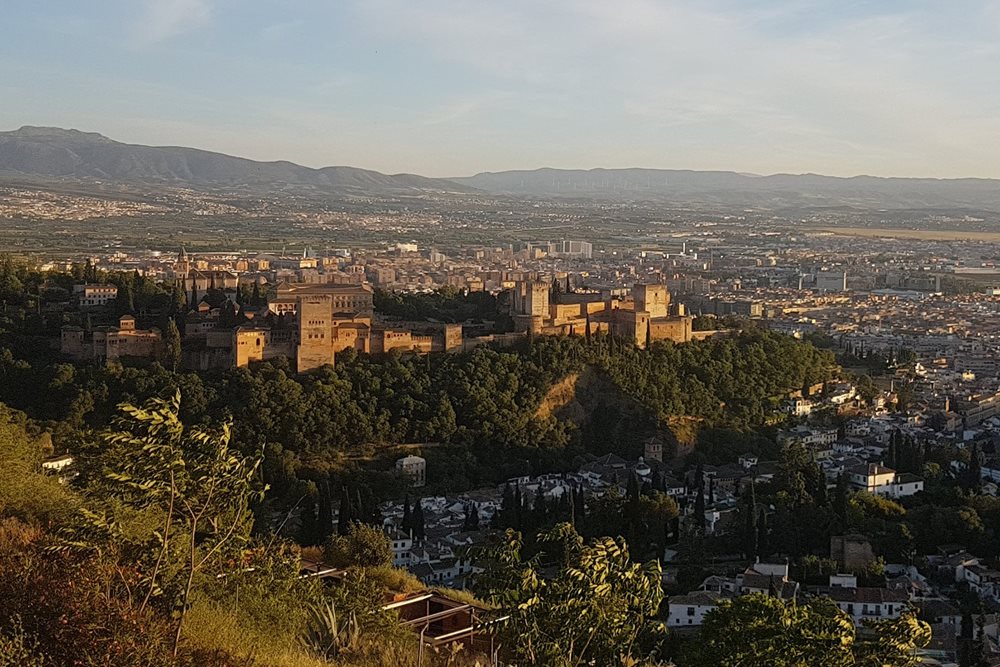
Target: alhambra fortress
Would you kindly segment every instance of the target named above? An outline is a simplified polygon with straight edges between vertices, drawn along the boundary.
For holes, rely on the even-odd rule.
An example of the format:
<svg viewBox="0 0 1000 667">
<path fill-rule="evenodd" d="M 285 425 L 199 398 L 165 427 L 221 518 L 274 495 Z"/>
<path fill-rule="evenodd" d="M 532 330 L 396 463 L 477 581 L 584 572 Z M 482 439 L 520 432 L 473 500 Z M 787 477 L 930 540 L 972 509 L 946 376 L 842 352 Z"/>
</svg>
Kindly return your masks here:
<svg viewBox="0 0 1000 667">
<path fill-rule="evenodd" d="M 705 334 L 692 331 L 692 319 L 681 304 L 674 304 L 665 285 L 636 283 L 627 296 L 609 295 L 598 292 L 554 289 L 550 281 L 516 280 L 509 285 L 513 332 L 495 333 L 467 330 L 460 323 L 391 321 L 374 312 L 374 289 L 367 283 L 363 272 L 301 273 L 309 280 L 292 282 L 286 279 L 271 286 L 259 271 L 255 274 L 196 268 L 183 250 L 174 265 L 174 278 L 183 289 L 191 308 L 184 320 L 182 350 L 184 367 L 194 370 L 246 366 L 250 363 L 284 357 L 301 373 L 335 363 L 337 355 L 349 350 L 381 356 L 394 350 L 410 354 L 465 351 L 484 344 L 509 345 L 525 337 L 543 335 L 588 336 L 603 334 L 629 341 L 642 348 L 654 340 L 685 342 Z M 163 343 L 159 329 L 139 329 L 134 316 L 125 314 L 115 326 L 84 327 L 68 325 L 62 329 L 61 351 L 79 360 L 111 361 L 125 357 L 156 358 Z M 78 285 L 78 302 L 81 309 L 102 307 L 114 302 L 117 289 L 106 285 Z M 260 303 L 237 305 L 237 294 L 249 275 L 263 296 Z M 223 304 L 212 305 L 205 297 L 210 293 L 226 295 Z"/>
</svg>

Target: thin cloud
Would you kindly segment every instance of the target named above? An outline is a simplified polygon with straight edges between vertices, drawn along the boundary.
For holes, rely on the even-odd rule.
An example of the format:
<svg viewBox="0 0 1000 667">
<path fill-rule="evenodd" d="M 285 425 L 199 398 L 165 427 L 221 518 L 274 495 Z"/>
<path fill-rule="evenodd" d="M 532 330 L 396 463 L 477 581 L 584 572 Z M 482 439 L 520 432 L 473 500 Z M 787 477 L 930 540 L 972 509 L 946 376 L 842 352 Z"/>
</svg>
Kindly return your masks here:
<svg viewBox="0 0 1000 667">
<path fill-rule="evenodd" d="M 697 155 L 725 168 L 745 163 L 760 171 L 793 167 L 844 173 L 863 171 L 915 174 L 940 172 L 966 173 L 993 160 L 985 137 L 1000 133 L 1000 120 L 995 113 L 1000 97 L 995 87 L 980 85 L 997 76 L 990 55 L 997 29 L 992 19 L 977 23 L 967 13 L 922 3 L 882 6 L 875 2 L 857 11 L 798 0 L 746 4 L 717 0 L 694 2 L 683 0 L 572 0 L 487 2 L 475 0 L 364 0 L 360 14 L 374 34 L 406 42 L 444 62 L 478 72 L 485 85 L 502 85 L 524 96 L 540 90 L 562 94 L 569 110 L 588 110 L 577 122 L 582 135 L 574 143 L 582 158 L 598 147 L 597 138 L 583 131 L 588 118 L 605 117 L 622 153 L 692 151 L 692 137 L 698 137 Z M 994 17 L 999 0 L 979 5 L 988 19 Z M 539 151 L 537 145 L 524 151 L 526 160 Z"/>
<path fill-rule="evenodd" d="M 211 20 L 212 10 L 210 0 L 147 0 L 142 14 L 133 25 L 132 30 L 133 44 L 146 45 L 159 43 L 183 33 L 205 25 Z"/>
</svg>

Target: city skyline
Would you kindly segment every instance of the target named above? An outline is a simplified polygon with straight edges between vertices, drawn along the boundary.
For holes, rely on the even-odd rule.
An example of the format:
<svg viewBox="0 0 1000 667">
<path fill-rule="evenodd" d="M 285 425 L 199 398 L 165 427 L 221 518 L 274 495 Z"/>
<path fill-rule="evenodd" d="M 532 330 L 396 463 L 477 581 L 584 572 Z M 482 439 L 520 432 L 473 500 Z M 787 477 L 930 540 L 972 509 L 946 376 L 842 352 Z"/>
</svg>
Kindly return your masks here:
<svg viewBox="0 0 1000 667">
<path fill-rule="evenodd" d="M 700 3 L 629 0 L 626 8 L 591 2 L 473 4 L 434 0 L 415 6 L 393 0 L 337 4 L 167 0 L 145 3 L 111 2 L 85 9 L 68 2 L 37 4 L 15 0 L 1 29 L 0 126 L 53 125 L 98 132 L 129 143 L 193 146 L 263 160 L 288 159 L 309 166 L 342 165 L 446 177 L 509 169 L 631 167 L 729 170 L 761 174 L 814 172 L 838 176 L 1000 177 L 1000 168 L 983 138 L 1000 132 L 996 36 L 1000 30 L 1000 6 L 995 2 L 961 2 L 945 9 L 928 2 L 829 3 L 788 0 Z"/>
</svg>

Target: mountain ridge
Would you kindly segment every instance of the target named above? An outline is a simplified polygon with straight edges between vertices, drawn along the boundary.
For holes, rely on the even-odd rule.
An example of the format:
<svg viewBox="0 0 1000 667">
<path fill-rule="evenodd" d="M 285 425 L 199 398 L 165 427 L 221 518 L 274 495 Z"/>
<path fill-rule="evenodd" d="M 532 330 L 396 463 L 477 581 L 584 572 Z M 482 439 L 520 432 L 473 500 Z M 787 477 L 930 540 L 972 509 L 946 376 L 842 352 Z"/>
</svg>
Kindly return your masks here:
<svg viewBox="0 0 1000 667">
<path fill-rule="evenodd" d="M 867 210 L 932 209 L 1000 213 L 1000 180 L 981 178 L 944 179 L 861 175 L 846 177 L 784 173 L 762 175 L 720 170 L 703 171 L 684 169 L 624 168 L 561 169 L 549 167 L 477 173 L 472 176 L 433 178 L 407 173 L 388 174 L 349 166 L 306 167 L 287 160 L 261 161 L 183 146 L 151 146 L 118 142 L 99 133 L 53 127 L 25 125 L 17 130 L 0 132 L 0 183 L 51 179 L 136 185 L 182 187 L 196 190 L 233 189 L 257 192 L 306 191 L 338 195 L 478 195 L 606 201 L 636 201 L 678 205 L 701 205 L 771 209 L 800 208 L 815 209 L 843 207 Z"/>
<path fill-rule="evenodd" d="M 386 194 L 438 191 L 458 194 L 476 191 L 445 179 L 435 179 L 413 174 L 383 174 L 376 171 L 347 166 L 307 167 L 285 160 L 261 161 L 183 146 L 152 146 L 119 142 L 98 133 L 43 126 L 23 126 L 17 130 L 0 132 L 0 172 L 32 177 L 106 180 L 132 184 L 180 186 L 198 189 L 209 187 L 243 187 L 256 188 L 282 186 L 301 187 L 333 192 Z"/>
<path fill-rule="evenodd" d="M 495 194 L 601 199 L 623 199 L 735 205 L 796 206 L 851 206 L 871 209 L 936 208 L 964 208 L 1000 211 L 1000 180 L 980 178 L 947 179 L 859 175 L 848 177 L 829 176 L 813 173 L 796 174 L 782 173 L 763 175 L 716 170 L 704 171 L 677 169 L 622 168 L 564 169 L 542 168 L 533 170 L 514 170 L 498 172 L 482 172 L 473 176 L 451 178 L 456 182 Z"/>
</svg>

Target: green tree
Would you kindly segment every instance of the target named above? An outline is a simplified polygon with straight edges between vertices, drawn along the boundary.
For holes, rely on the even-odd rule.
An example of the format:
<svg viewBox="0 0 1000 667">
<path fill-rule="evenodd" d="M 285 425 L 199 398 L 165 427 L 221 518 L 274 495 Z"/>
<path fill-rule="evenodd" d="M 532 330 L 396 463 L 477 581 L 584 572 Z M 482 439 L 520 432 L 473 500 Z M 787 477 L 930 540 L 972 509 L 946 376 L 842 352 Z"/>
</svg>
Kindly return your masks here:
<svg viewBox="0 0 1000 667">
<path fill-rule="evenodd" d="M 854 383 L 859 395 L 865 402 L 870 403 L 880 394 L 880 390 L 872 378 L 868 375 L 861 375 L 856 378 Z"/>
<path fill-rule="evenodd" d="M 207 570 L 220 568 L 249 541 L 251 523 L 250 504 L 262 498 L 265 490 L 256 482 L 263 452 L 245 458 L 231 447 L 231 426 L 227 422 L 216 428 L 186 428 L 179 418 L 181 397 L 178 391 L 170 400 L 150 399 L 143 407 L 121 404 L 122 416 L 103 435 L 105 450 L 102 460 L 106 471 L 103 491 L 110 500 L 100 510 L 85 510 L 81 522 L 65 535 L 64 547 L 91 550 L 107 543 L 118 544 L 134 541 L 123 529 L 124 512 L 129 509 L 161 515 L 159 529 L 142 541 L 155 546 L 140 556 L 141 579 L 140 610 L 163 593 L 173 592 L 173 610 L 177 620 L 173 654 L 178 651 L 196 577 Z"/>
<path fill-rule="evenodd" d="M 418 498 L 415 502 L 411 517 L 413 532 L 413 538 L 416 540 L 423 540 L 425 537 L 425 520 L 422 502 L 422 498 Z"/>
<path fill-rule="evenodd" d="M 115 303 L 115 312 L 116 316 L 121 316 L 135 313 L 135 302 L 133 285 L 131 281 L 125 280 L 118 286 L 118 292 Z"/>
<path fill-rule="evenodd" d="M 162 352 L 162 358 L 163 364 L 166 368 L 175 372 L 179 369 L 182 360 L 181 341 L 181 337 L 178 327 L 173 319 L 168 319 L 164 330 L 162 343 L 163 347 Z"/>
<path fill-rule="evenodd" d="M 0 403 L 0 516 L 15 517 L 23 520 L 47 523 L 66 518 L 80 502 L 56 477 L 43 474 L 41 467 L 43 452 L 40 439 L 30 436 L 27 430 L 28 424 L 24 414 L 11 410 Z"/>
<path fill-rule="evenodd" d="M 782 600 L 761 594 L 751 594 L 722 603 L 706 617 L 701 633 L 702 640 L 692 652 L 689 662 L 693 667 L 880 667 L 916 667 L 920 662 L 914 651 L 930 641 L 930 626 L 917 619 L 913 611 L 905 611 L 900 618 L 870 623 L 873 636 L 863 638 L 857 634 L 853 620 L 827 599 L 821 598 L 808 603 Z"/>
<path fill-rule="evenodd" d="M 393 565 L 393 553 L 389 539 L 384 532 L 370 525 L 354 522 L 350 527 L 346 535 L 334 535 L 329 538 L 324 549 L 324 556 L 327 563 L 335 567 L 343 568 L 352 567 L 376 567 Z"/>
<path fill-rule="evenodd" d="M 640 638 L 647 634 L 661 636 L 665 630 L 655 618 L 663 597 L 659 562 L 653 560 L 643 565 L 632 562 L 624 540 L 603 538 L 586 545 L 570 524 L 559 524 L 553 530 L 538 536 L 540 542 L 557 549 L 564 563 L 552 576 L 543 577 L 535 560 L 522 558 L 522 541 L 519 533 L 508 530 L 499 545 L 485 555 L 486 570 L 480 581 L 482 591 L 488 601 L 501 609 L 505 619 L 500 626 L 503 645 L 511 663 L 532 665 L 635 664 L 641 657 Z"/>
<path fill-rule="evenodd" d="M 679 515 L 679 508 L 675 500 L 664 492 L 655 492 L 640 497 L 637 513 L 637 535 L 639 542 L 635 549 L 641 553 L 648 553 L 657 558 L 662 558 L 666 544 L 668 530 L 670 525 Z"/>
</svg>

